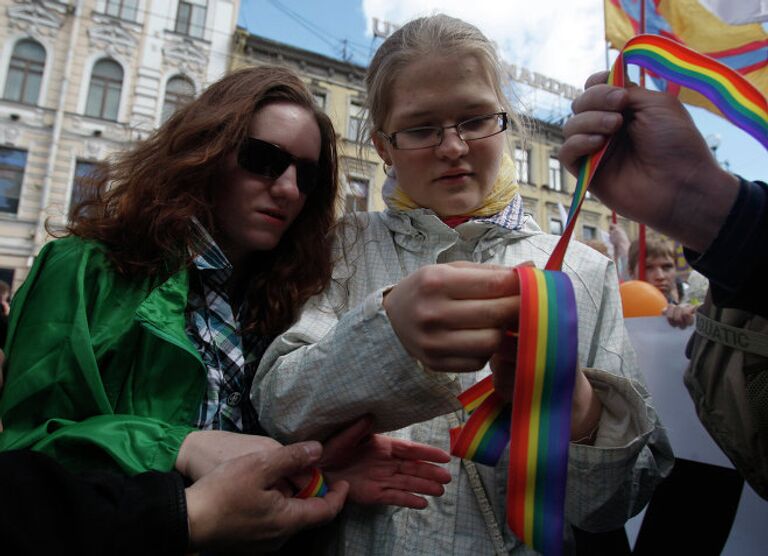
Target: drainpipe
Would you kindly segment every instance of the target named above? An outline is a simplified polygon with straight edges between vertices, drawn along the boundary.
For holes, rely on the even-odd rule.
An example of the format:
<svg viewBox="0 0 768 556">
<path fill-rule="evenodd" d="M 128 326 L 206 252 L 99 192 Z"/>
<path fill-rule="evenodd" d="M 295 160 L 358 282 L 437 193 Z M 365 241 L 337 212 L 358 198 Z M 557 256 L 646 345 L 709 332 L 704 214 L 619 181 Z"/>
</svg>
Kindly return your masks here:
<svg viewBox="0 0 768 556">
<path fill-rule="evenodd" d="M 73 18 L 68 51 L 65 62 L 58 105 L 56 110 L 51 141 L 51 145 L 41 195 L 39 215 L 34 238 L 33 250 L 35 255 L 45 238 L 45 230 L 46 210 L 49 204 L 62 130 L 67 98 L 68 98 L 69 80 L 77 42 L 84 0 L 77 0 L 72 14 Z"/>
</svg>

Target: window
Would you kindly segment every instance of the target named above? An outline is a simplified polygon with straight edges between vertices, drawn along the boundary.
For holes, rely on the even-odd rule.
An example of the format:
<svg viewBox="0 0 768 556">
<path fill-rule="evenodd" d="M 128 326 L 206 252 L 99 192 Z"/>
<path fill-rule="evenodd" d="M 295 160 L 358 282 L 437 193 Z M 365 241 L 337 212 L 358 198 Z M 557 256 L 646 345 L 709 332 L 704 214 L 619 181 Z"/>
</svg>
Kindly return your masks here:
<svg viewBox="0 0 768 556">
<path fill-rule="evenodd" d="M 316 104 L 321 110 L 325 111 L 326 107 L 326 94 L 322 92 L 312 92 L 313 98 Z"/>
<path fill-rule="evenodd" d="M 183 0 L 179 2 L 175 27 L 176 32 L 198 38 L 203 38 L 204 36 L 207 7 L 207 0 Z"/>
<path fill-rule="evenodd" d="M 347 137 L 352 140 L 357 140 L 361 138 L 360 133 L 363 128 L 365 117 L 365 110 L 363 104 L 352 102 L 349 109 L 350 111 L 349 116 Z"/>
<path fill-rule="evenodd" d="M 194 99 L 195 92 L 194 85 L 191 81 L 181 76 L 177 76 L 170 79 L 167 84 L 164 102 L 160 121 L 164 122 L 178 109 L 189 102 Z"/>
<path fill-rule="evenodd" d="M 519 183 L 531 183 L 529 163 L 530 151 L 519 148 L 515 148 L 515 160 L 516 178 Z"/>
<path fill-rule="evenodd" d="M 584 225 L 582 228 L 582 236 L 585 241 L 597 239 L 597 230 L 595 226 Z"/>
<path fill-rule="evenodd" d="M 26 164 L 27 152 L 25 151 L 0 147 L 0 212 L 17 214 L 22 183 Z"/>
<path fill-rule="evenodd" d="M 82 202 L 93 196 L 93 186 L 95 185 L 92 180 L 94 176 L 96 168 L 96 163 L 88 161 L 77 160 L 76 164 L 72 190 L 69 207 L 69 217 L 71 220 L 74 215 L 74 209 Z"/>
<path fill-rule="evenodd" d="M 14 47 L 8 70 L 3 97 L 8 100 L 34 105 L 38 104 L 42 79 L 46 56 L 45 50 L 40 43 L 30 39 L 25 39 L 18 42 Z"/>
<path fill-rule="evenodd" d="M 563 225 L 562 221 L 558 218 L 550 217 L 549 220 L 549 233 L 557 235 L 562 235 L 563 231 Z"/>
<path fill-rule="evenodd" d="M 138 7 L 139 0 L 106 0 L 106 4 L 105 13 L 108 15 L 130 21 L 137 21 Z"/>
<path fill-rule="evenodd" d="M 116 121 L 118 116 L 119 105 L 122 86 L 123 72 L 122 67 L 113 60 L 104 59 L 99 61 L 94 65 L 86 104 L 85 114 L 93 117 Z"/>
<path fill-rule="evenodd" d="M 0 268 L 0 281 L 4 282 L 12 287 L 13 283 L 13 278 L 15 273 L 15 269 L 4 268 Z"/>
<path fill-rule="evenodd" d="M 366 211 L 367 209 L 369 184 L 369 180 L 363 178 L 351 177 L 347 176 L 348 191 L 345 200 L 345 212 Z"/>
<path fill-rule="evenodd" d="M 557 157 L 549 157 L 549 187 L 555 191 L 563 191 L 562 182 L 562 174 L 560 162 Z"/>
</svg>

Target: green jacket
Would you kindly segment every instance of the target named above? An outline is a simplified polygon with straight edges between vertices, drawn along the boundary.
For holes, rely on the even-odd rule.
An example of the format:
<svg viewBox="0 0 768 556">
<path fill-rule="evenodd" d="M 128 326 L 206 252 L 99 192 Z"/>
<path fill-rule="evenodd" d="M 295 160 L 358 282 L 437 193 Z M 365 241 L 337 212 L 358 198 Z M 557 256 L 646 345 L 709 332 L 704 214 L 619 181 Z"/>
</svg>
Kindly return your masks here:
<svg viewBox="0 0 768 556">
<path fill-rule="evenodd" d="M 184 269 L 164 282 L 148 279 L 128 279 L 117 274 L 107 257 L 106 246 L 96 242 L 70 237 L 48 243 L 40 252 L 29 275 L 15 297 L 10 316 L 6 350 L 5 385 L 0 400 L 0 414 L 5 430 L 0 435 L 0 451 L 27 447 L 47 454 L 71 469 L 117 469 L 131 474 L 148 470 L 171 471 L 181 442 L 192 430 L 206 384 L 206 367 L 185 332 L 185 310 L 188 292 L 188 272 Z"/>
</svg>

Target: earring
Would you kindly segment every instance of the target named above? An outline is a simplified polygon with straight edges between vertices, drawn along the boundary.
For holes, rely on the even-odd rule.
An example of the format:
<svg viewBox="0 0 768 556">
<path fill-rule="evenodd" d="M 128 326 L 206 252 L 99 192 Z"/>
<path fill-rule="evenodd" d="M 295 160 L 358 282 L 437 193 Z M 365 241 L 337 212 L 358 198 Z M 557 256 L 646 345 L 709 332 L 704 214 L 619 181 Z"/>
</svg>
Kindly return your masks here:
<svg viewBox="0 0 768 556">
<path fill-rule="evenodd" d="M 386 176 L 390 178 L 394 178 L 395 174 L 392 165 L 384 161 L 382 165 L 383 170 Z"/>
</svg>

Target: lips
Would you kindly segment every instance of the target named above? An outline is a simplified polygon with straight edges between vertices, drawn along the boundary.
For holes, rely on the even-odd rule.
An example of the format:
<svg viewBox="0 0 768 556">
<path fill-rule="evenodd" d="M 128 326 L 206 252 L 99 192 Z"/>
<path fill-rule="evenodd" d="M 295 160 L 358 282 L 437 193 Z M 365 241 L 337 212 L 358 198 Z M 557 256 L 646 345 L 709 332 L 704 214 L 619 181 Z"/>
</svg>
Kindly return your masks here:
<svg viewBox="0 0 768 556">
<path fill-rule="evenodd" d="M 258 209 L 257 212 L 270 218 L 281 221 L 285 221 L 287 217 L 283 212 L 276 209 L 271 209 L 268 208 L 264 209 Z"/>
<path fill-rule="evenodd" d="M 461 169 L 457 169 L 453 170 L 450 170 L 444 173 L 437 178 L 436 181 L 443 180 L 451 180 L 460 178 L 464 177 L 468 177 L 473 175 L 473 173 L 467 170 Z"/>
</svg>

